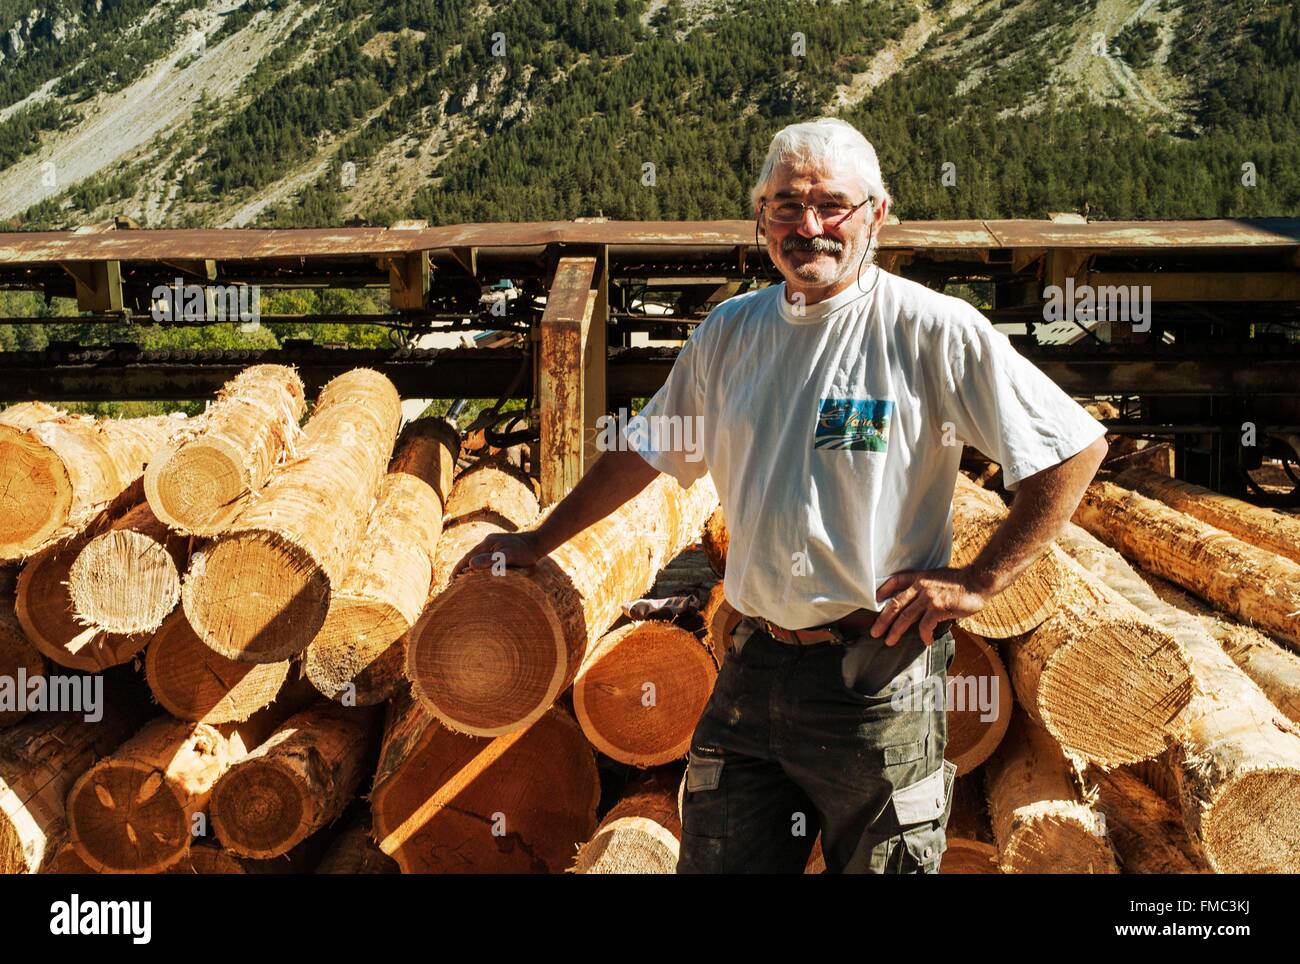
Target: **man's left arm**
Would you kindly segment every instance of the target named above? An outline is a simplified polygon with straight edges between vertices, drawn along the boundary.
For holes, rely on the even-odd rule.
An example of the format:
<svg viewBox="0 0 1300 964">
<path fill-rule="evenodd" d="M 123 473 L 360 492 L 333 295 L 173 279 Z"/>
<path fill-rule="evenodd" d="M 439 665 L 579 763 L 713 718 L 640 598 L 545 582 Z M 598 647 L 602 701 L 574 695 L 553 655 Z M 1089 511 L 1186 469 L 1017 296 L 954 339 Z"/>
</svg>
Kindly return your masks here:
<svg viewBox="0 0 1300 964">
<path fill-rule="evenodd" d="M 903 570 L 891 576 L 877 591 L 878 598 L 887 599 L 870 633 L 876 638 L 887 632 L 886 645 L 894 645 L 912 625 L 917 624 L 924 643 L 930 645 L 937 624 L 976 613 L 1042 555 L 1068 522 L 1109 449 L 1103 435 L 1076 454 L 1021 480 L 1009 513 L 983 550 L 966 566 L 924 570 Z"/>
</svg>

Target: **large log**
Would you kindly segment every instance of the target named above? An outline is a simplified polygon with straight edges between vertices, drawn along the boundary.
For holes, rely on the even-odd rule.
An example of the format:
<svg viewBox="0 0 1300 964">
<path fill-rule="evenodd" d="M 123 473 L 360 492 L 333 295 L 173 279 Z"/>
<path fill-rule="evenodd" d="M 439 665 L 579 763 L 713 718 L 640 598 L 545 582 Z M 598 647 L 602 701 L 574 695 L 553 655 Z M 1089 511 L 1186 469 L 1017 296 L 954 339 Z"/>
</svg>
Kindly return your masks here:
<svg viewBox="0 0 1300 964">
<path fill-rule="evenodd" d="M 1191 697 L 1189 660 L 1175 636 L 1153 622 L 1121 595 L 1062 552 L 1072 580 L 1059 599 L 1056 613 L 1031 633 L 1008 640 L 1003 650 L 1019 704 L 1068 752 L 1105 767 L 1148 759 L 1163 750 L 1178 715 Z"/>
<path fill-rule="evenodd" d="M 1218 608 L 1300 647 L 1300 564 L 1236 538 L 1200 520 L 1111 482 L 1094 481 L 1088 488 L 1074 515 L 1075 522 L 1149 571 L 1189 589 Z"/>
<path fill-rule="evenodd" d="M 210 814 L 215 832 L 225 849 L 238 856 L 263 859 L 284 855 L 303 840 L 338 817 L 354 797 L 366 769 L 372 764 L 372 738 L 380 719 L 372 708 L 339 706 L 329 703 L 312 707 L 286 720 L 261 746 L 233 764 L 217 782 L 212 794 Z"/>
<path fill-rule="evenodd" d="M 1073 772 L 1058 743 L 1023 712 L 1015 712 L 1006 738 L 984 768 L 991 822 L 998 849 L 999 869 L 1004 873 L 1119 873 L 1114 854 L 1105 832 L 1104 821 L 1082 798 Z"/>
<path fill-rule="evenodd" d="M 681 825 L 677 809 L 677 791 L 679 781 L 674 773 L 652 770 L 630 787 L 627 793 L 606 815 L 590 840 L 582 844 L 570 872 L 586 874 L 675 874 L 680 849 Z"/>
<path fill-rule="evenodd" d="M 133 731 L 144 709 L 132 701 L 118 699 L 106 701 L 101 719 L 88 723 L 81 713 L 38 714 L 0 733 L 0 873 L 41 873 L 66 838 L 65 800 L 71 787 L 92 765 L 111 752 Z"/>
<path fill-rule="evenodd" d="M 983 773 L 977 771 L 955 778 L 950 815 L 945 828 L 946 846 L 940 865 L 940 874 L 999 874 L 998 855 L 987 809 L 987 797 L 983 783 Z"/>
<path fill-rule="evenodd" d="M 14 687 L 13 693 L 28 680 L 46 675 L 46 662 L 40 653 L 24 635 L 16 617 L 12 600 L 0 596 L 0 730 L 16 724 L 26 716 L 27 710 L 16 705 L 7 706 L 3 694 L 9 685 Z"/>
<path fill-rule="evenodd" d="M 1197 617 L 1201 625 L 1232 659 L 1260 688 L 1272 703 L 1294 722 L 1300 724 L 1300 654 L 1285 648 L 1268 635 L 1214 610 L 1195 597 L 1159 576 L 1139 573 L 1162 601 L 1177 609 Z"/>
<path fill-rule="evenodd" d="M 1191 483 L 1164 476 L 1145 468 L 1138 467 L 1128 469 L 1114 476 L 1112 482 L 1189 515 L 1256 547 L 1300 563 L 1300 519 L 1237 499 Z"/>
<path fill-rule="evenodd" d="M 383 851 L 396 859 L 404 872 L 557 873 L 569 866 L 576 847 L 591 837 L 597 825 L 595 813 L 600 790 L 594 754 L 575 721 L 560 707 L 552 708 L 527 729 L 489 740 L 458 734 L 441 725 L 416 701 L 404 696 L 392 700 L 372 800 L 375 834 Z"/>
<path fill-rule="evenodd" d="M 948 671 L 945 691 L 948 737 L 944 757 L 957 766 L 957 776 L 969 773 L 988 759 L 1005 736 L 1014 703 L 1012 681 L 1000 656 L 987 641 L 958 627 L 953 627 L 955 652 L 953 664 Z"/>
<path fill-rule="evenodd" d="M 743 617 L 725 598 L 724 583 L 720 581 L 713 586 L 701 613 L 705 629 L 705 642 L 720 668 L 730 648 L 732 634 Z"/>
<path fill-rule="evenodd" d="M 531 527 L 536 522 L 539 511 L 538 501 L 531 480 L 515 467 L 500 459 L 488 459 L 481 461 L 458 477 L 447 500 L 443 528 L 436 551 L 431 598 L 440 595 L 451 581 L 458 563 L 488 535 L 503 532 L 513 532 Z"/>
<path fill-rule="evenodd" d="M 725 576 L 726 559 L 729 549 L 729 533 L 721 507 L 718 507 L 711 515 L 703 528 L 701 535 L 701 544 L 712 569 L 720 578 Z"/>
<path fill-rule="evenodd" d="M 275 662 L 299 654 L 319 632 L 329 608 L 331 593 L 342 584 L 350 555 L 362 533 L 392 451 L 400 420 L 400 399 L 390 381 L 374 371 L 357 369 L 339 376 L 324 387 L 300 441 L 295 460 L 277 469 L 263 490 L 214 543 L 195 552 L 182 591 L 182 603 L 189 622 L 207 645 L 228 658 L 251 662 Z"/>
<path fill-rule="evenodd" d="M 1220 872 L 1296 872 L 1300 867 L 1300 728 L 1271 704 L 1265 695 L 1208 634 L 1197 617 L 1165 604 L 1116 552 L 1073 525 L 1059 538 L 1063 546 L 1118 589 L 1156 624 L 1177 637 L 1189 657 L 1191 669 L 1190 699 L 1175 727 L 1168 764 L 1177 783 L 1184 824 L 1197 841 L 1211 868 Z"/>
<path fill-rule="evenodd" d="M 1119 857 L 1123 872 L 1142 874 L 1183 874 L 1208 872 L 1203 859 L 1184 828 L 1180 814 L 1140 780 L 1121 769 L 1106 772 L 1091 768 L 1088 775 L 1098 788 L 1096 807 L 1106 818 L 1107 833 Z"/>
<path fill-rule="evenodd" d="M 588 649 L 611 627 L 625 601 L 641 597 L 652 585 L 657 572 L 695 538 L 717 504 L 716 490 L 707 475 L 684 490 L 669 476 L 661 476 L 621 508 L 551 552 L 532 569 L 510 569 L 501 574 L 480 570 L 459 575 L 427 609 L 409 637 L 407 674 L 419 699 L 450 728 L 479 735 L 499 735 L 524 728 L 540 717 L 571 684 Z"/>
<path fill-rule="evenodd" d="M 641 767 L 657 766 L 685 756 L 697 723 L 713 689 L 719 671 L 707 648 L 690 632 L 671 623 L 656 621 L 634 622 L 605 634 L 587 655 L 573 682 L 574 715 L 594 747 L 617 761 Z"/>
<path fill-rule="evenodd" d="M 20 432 L 0 432 L 0 560 L 23 559 L 46 546 L 78 532 L 141 475 L 147 462 L 168 450 L 185 424 L 183 416 L 163 416 L 116 420 L 66 415 L 42 420 Z"/>
<path fill-rule="evenodd" d="M 174 533 L 156 517 L 148 503 L 141 500 L 129 513 L 111 523 L 108 530 L 89 540 L 76 556 L 68 573 L 68 588 L 75 616 L 84 625 L 100 631 L 125 635 L 155 632 L 180 601 L 181 578 L 189 559 L 190 537 Z"/>
<path fill-rule="evenodd" d="M 190 626 L 182 611 L 175 610 L 149 642 L 145 657 L 145 671 L 148 685 L 158 703 L 174 716 L 182 719 L 216 725 L 247 720 L 257 711 L 269 705 L 281 690 L 290 672 L 290 661 L 254 664 L 227 659 L 204 644 Z"/>
<path fill-rule="evenodd" d="M 404 648 L 403 639 L 429 600 L 436 548 L 442 524 L 442 501 L 449 490 L 460 442 L 453 428 L 442 419 L 428 418 L 409 423 L 399 438 L 393 462 L 381 483 L 377 501 L 341 585 L 331 594 L 326 620 L 303 657 L 306 674 L 319 691 L 336 702 L 345 699 L 355 705 L 372 705 L 388 700 L 403 682 Z"/>
<path fill-rule="evenodd" d="M 957 625 L 971 633 L 986 638 L 1005 638 L 1029 632 L 1046 620 L 1056 608 L 1058 598 L 1069 582 L 1059 551 L 1052 545 L 1002 591 L 990 599 L 981 611 L 958 620 Z M 1007 509 L 996 494 L 976 485 L 958 473 L 952 503 L 953 542 L 950 563 L 954 568 L 971 564 L 1007 517 Z"/>
<path fill-rule="evenodd" d="M 373 839 L 371 821 L 367 810 L 365 814 L 359 814 L 339 835 L 315 870 L 315 874 L 395 874 L 400 872 L 400 868 L 392 858 L 383 853 Z"/>
<path fill-rule="evenodd" d="M 166 458 L 153 461 L 144 474 L 145 494 L 157 518 L 178 532 L 207 537 L 219 536 L 267 482 L 276 464 L 293 455 L 305 406 L 304 387 L 297 373 L 283 365 L 257 365 L 244 370 L 222 388 L 215 402 L 207 409 L 203 431 L 194 434 Z"/>
</svg>

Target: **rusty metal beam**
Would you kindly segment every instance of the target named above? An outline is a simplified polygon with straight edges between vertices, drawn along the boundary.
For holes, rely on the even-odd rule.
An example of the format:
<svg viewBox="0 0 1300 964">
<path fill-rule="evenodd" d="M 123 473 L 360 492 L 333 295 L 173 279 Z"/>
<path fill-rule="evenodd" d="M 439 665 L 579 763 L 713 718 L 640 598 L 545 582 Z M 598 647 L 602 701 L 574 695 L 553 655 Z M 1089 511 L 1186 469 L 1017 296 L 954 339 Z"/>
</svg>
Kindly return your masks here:
<svg viewBox="0 0 1300 964">
<path fill-rule="evenodd" d="M 395 310 L 424 308 L 431 283 L 431 268 L 427 252 L 420 251 L 387 259 L 389 282 L 389 304 Z"/>
<path fill-rule="evenodd" d="M 1150 288 L 1151 300 L 1157 302 L 1243 302 L 1300 301 L 1300 272 L 1148 272 L 1144 273 L 1090 272 L 1084 274 L 1084 280 L 1093 287 Z"/>
<path fill-rule="evenodd" d="M 540 434 L 539 461 L 542 505 L 549 505 L 558 501 L 574 487 L 583 474 L 584 462 L 585 393 L 584 372 L 588 337 L 600 297 L 596 287 L 599 260 L 594 256 L 564 256 L 559 259 L 548 292 L 547 304 L 540 323 L 540 349 L 537 356 L 537 397 L 540 409 Z"/>
<path fill-rule="evenodd" d="M 82 311 L 99 312 L 118 312 L 124 308 L 121 266 L 119 261 L 89 261 L 85 262 L 63 262 L 59 265 L 74 281 L 78 309 Z"/>
</svg>

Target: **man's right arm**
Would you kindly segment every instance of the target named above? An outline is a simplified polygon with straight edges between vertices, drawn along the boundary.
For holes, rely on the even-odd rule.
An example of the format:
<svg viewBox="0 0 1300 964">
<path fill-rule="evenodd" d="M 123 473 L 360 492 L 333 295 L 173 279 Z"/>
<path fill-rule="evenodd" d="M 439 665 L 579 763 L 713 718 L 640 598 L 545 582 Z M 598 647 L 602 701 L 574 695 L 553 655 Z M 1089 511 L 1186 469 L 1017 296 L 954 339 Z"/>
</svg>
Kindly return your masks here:
<svg viewBox="0 0 1300 964">
<path fill-rule="evenodd" d="M 486 538 L 459 562 L 454 571 L 489 569 L 502 553 L 501 560 L 506 566 L 529 567 L 584 530 L 614 512 L 641 492 L 661 473 L 634 450 L 610 450 L 602 454 L 569 494 L 562 499 L 536 529 L 524 532 L 494 534 Z"/>
</svg>

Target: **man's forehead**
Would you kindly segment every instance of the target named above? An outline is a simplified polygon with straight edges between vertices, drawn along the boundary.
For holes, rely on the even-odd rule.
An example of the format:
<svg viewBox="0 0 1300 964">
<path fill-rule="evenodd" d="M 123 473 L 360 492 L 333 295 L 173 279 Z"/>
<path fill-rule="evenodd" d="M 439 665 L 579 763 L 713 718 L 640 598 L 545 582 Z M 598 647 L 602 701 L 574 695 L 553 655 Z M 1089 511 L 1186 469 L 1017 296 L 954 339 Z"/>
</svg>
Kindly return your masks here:
<svg viewBox="0 0 1300 964">
<path fill-rule="evenodd" d="M 768 196 L 775 198 L 801 197 L 812 194 L 822 197 L 843 199 L 858 203 L 867 193 L 866 181 L 861 175 L 840 165 L 797 166 L 779 165 L 772 174 Z"/>
</svg>

